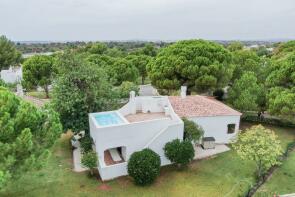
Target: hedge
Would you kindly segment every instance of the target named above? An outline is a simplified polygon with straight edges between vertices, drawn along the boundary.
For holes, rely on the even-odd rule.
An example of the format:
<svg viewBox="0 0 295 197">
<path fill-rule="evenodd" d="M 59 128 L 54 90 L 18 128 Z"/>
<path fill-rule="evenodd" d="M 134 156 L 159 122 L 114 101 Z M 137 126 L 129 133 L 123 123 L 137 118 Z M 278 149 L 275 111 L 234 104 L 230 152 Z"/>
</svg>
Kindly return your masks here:
<svg viewBox="0 0 295 197">
<path fill-rule="evenodd" d="M 245 113 L 241 118 L 241 120 L 247 122 L 251 122 L 264 124 L 275 125 L 273 126 L 288 127 L 295 128 L 295 122 L 293 122 L 286 120 L 278 118 L 268 117 L 259 118 L 256 114 Z"/>
</svg>

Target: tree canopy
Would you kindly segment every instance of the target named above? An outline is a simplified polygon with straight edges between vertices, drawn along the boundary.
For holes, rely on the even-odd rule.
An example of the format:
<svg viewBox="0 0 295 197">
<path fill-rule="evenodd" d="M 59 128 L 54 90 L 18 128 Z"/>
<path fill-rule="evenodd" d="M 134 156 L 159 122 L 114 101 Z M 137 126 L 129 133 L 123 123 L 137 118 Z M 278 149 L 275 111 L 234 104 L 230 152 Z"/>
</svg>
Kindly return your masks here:
<svg viewBox="0 0 295 197">
<path fill-rule="evenodd" d="M 295 40 L 291 40 L 293 41 L 289 41 L 285 43 L 280 43 L 278 47 L 275 48 L 273 57 L 274 59 L 278 59 L 282 58 L 290 53 L 294 52 L 295 50 Z"/>
<path fill-rule="evenodd" d="M 251 127 L 244 132 L 239 134 L 237 142 L 233 144 L 234 149 L 236 150 L 238 154 L 242 159 L 254 161 L 257 167 L 257 176 L 259 177 L 265 173 L 270 167 L 279 163 L 278 158 L 282 153 L 282 148 L 278 139 L 274 132 L 260 125 Z"/>
<path fill-rule="evenodd" d="M 231 42 L 227 47 L 227 49 L 231 51 L 231 52 L 236 51 L 242 50 L 244 46 L 243 43 L 242 43 L 238 41 L 233 41 L 235 42 Z"/>
<path fill-rule="evenodd" d="M 160 89 L 174 90 L 179 89 L 181 85 L 188 85 L 188 91 L 195 90 L 202 92 L 225 86 L 228 83 L 232 76 L 233 68 L 231 64 L 231 55 L 229 51 L 222 46 L 216 43 L 202 40 L 189 40 L 185 41 L 180 41 L 160 50 L 154 61 L 151 62 L 148 67 L 149 78 L 151 79 L 153 85 Z"/>
<path fill-rule="evenodd" d="M 52 102 L 57 112 L 59 112 L 62 123 L 65 129 L 71 129 L 76 132 L 77 131 L 84 130 L 88 131 L 88 113 L 109 110 L 113 108 L 116 98 L 113 93 L 111 84 L 107 81 L 105 71 L 75 54 L 67 53 L 62 55 L 58 61 L 57 66 L 59 68 L 57 76 L 54 83 Z"/>
<path fill-rule="evenodd" d="M 281 116 L 285 118 L 292 119 L 294 120 L 295 112 L 295 52 L 290 53 L 283 58 L 274 62 L 271 67 L 271 71 L 269 75 L 266 80 L 266 84 L 270 89 L 268 96 L 267 95 L 268 101 L 268 105 L 270 113 Z"/>
<path fill-rule="evenodd" d="M 21 53 L 15 48 L 15 44 L 4 36 L 0 36 L 0 70 L 9 68 L 9 66 L 13 66 L 21 61 Z"/>
<path fill-rule="evenodd" d="M 131 62 L 125 59 L 119 58 L 117 58 L 113 65 L 109 65 L 107 68 L 108 73 L 111 81 L 113 84 L 117 86 L 120 85 L 125 81 L 136 82 L 137 79 L 139 75 L 138 70 Z"/>
<path fill-rule="evenodd" d="M 229 92 L 228 97 L 229 102 L 237 109 L 244 111 L 253 110 L 257 110 L 259 105 L 263 105 L 262 104 L 265 97 L 265 93 L 263 88 L 262 85 L 258 84 L 257 79 L 254 73 L 255 72 L 245 72 L 240 79 L 235 80 L 234 85 L 230 88 Z"/>
<path fill-rule="evenodd" d="M 139 74 L 141 77 L 142 78 L 141 82 L 143 85 L 147 76 L 147 72 L 146 68 L 148 64 L 152 59 L 150 56 L 144 55 L 130 55 L 126 57 L 127 60 L 131 61 L 132 65 L 133 65 L 138 69 L 139 73 Z"/>
<path fill-rule="evenodd" d="M 262 72 L 262 67 L 261 65 L 259 56 L 254 52 L 249 50 L 239 50 L 233 52 L 233 63 L 235 67 L 233 74 L 232 81 L 237 80 L 235 79 L 240 79 L 243 74 L 250 71 L 256 73 L 257 78 L 261 73 Z"/>
<path fill-rule="evenodd" d="M 35 87 L 38 86 L 42 87 L 45 91 L 47 99 L 49 97 L 49 93 L 48 86 L 51 84 L 52 80 L 52 76 L 54 72 L 54 61 L 53 57 L 49 56 L 41 55 L 36 55 L 27 59 L 23 64 L 23 83 L 24 87 L 29 88 Z"/>
<path fill-rule="evenodd" d="M 62 129 L 58 114 L 49 106 L 45 106 L 44 108 L 38 109 L 31 104 L 24 101 L 15 96 L 12 92 L 0 87 L 0 156 L 0 185 L 3 185 L 11 177 L 17 177 L 21 173 L 32 168 L 38 168 L 43 165 L 50 153 L 49 150 L 61 133 Z"/>
</svg>

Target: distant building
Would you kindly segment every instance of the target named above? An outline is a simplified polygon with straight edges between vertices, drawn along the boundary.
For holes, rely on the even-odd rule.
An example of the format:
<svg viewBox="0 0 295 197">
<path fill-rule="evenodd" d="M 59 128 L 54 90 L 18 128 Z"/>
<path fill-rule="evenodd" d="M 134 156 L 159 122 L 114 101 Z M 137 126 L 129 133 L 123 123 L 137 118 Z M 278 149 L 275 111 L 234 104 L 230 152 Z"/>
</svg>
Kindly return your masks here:
<svg viewBox="0 0 295 197">
<path fill-rule="evenodd" d="M 22 67 L 11 67 L 7 70 L 2 70 L 0 76 L 1 79 L 6 83 L 16 83 L 21 81 L 22 79 Z"/>
</svg>

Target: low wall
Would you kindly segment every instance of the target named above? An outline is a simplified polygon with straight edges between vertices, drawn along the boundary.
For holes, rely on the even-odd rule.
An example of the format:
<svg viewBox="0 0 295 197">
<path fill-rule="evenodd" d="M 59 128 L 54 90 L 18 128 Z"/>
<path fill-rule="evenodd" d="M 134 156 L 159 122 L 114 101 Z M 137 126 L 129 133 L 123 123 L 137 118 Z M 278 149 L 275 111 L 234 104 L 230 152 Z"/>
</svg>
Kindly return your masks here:
<svg viewBox="0 0 295 197">
<path fill-rule="evenodd" d="M 100 166 L 99 164 L 98 170 L 102 180 L 104 181 L 106 180 L 110 180 L 115 178 L 119 176 L 123 176 L 128 175 L 127 170 L 127 162 L 120 163 L 108 166 L 106 166 L 100 161 L 99 160 Z"/>
</svg>

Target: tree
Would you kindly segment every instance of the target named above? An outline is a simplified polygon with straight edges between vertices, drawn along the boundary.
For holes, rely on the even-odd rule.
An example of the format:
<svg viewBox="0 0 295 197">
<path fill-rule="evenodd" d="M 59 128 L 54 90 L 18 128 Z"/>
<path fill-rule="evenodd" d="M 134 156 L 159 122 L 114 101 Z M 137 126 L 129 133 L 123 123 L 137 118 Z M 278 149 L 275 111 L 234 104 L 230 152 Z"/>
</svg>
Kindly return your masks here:
<svg viewBox="0 0 295 197">
<path fill-rule="evenodd" d="M 92 151 L 88 151 L 90 152 L 83 153 L 82 157 L 81 162 L 83 166 L 89 168 L 91 176 L 93 176 L 94 173 L 93 172 L 94 168 L 98 167 L 97 166 L 97 162 L 98 158 L 96 152 Z"/>
<path fill-rule="evenodd" d="M 134 91 L 137 95 L 139 91 L 139 89 L 138 85 L 137 85 L 132 82 L 126 81 L 121 84 L 121 85 L 116 88 L 116 90 L 118 93 L 120 98 L 128 98 L 131 91 Z"/>
<path fill-rule="evenodd" d="M 243 43 L 242 43 L 238 41 L 233 41 L 235 42 L 231 42 L 227 47 L 227 49 L 231 51 L 231 52 L 236 51 L 242 50 L 244 46 Z"/>
<path fill-rule="evenodd" d="M 107 68 L 108 66 L 112 66 L 114 64 L 115 60 L 115 58 L 105 55 L 92 54 L 85 57 L 86 61 L 87 61 L 96 65 L 101 68 Z"/>
<path fill-rule="evenodd" d="M 153 85 L 160 89 L 173 90 L 179 89 L 181 85 L 186 85 L 188 88 L 188 94 L 193 90 L 205 92 L 218 88 L 223 87 L 228 83 L 232 76 L 233 68 L 231 64 L 231 55 L 228 50 L 216 43 L 202 40 L 187 40 L 185 41 L 180 41 L 161 50 L 153 61 L 148 66 L 148 73 Z"/>
<path fill-rule="evenodd" d="M 257 110 L 260 99 L 264 96 L 264 91 L 261 85 L 258 84 L 257 79 L 254 73 L 252 72 L 245 72 L 240 79 L 236 80 L 235 81 L 233 85 L 229 90 L 228 96 L 228 100 L 235 108 L 240 110 L 242 111 Z"/>
<path fill-rule="evenodd" d="M 150 43 L 147 43 L 142 50 L 142 54 L 145 55 L 149 56 L 154 57 L 157 55 L 157 49 L 154 44 Z"/>
<path fill-rule="evenodd" d="M 142 48 L 136 49 L 136 50 L 131 52 L 130 54 L 132 55 L 141 56 L 139 55 L 144 55 L 152 57 L 155 57 L 156 56 L 158 51 L 154 44 L 152 43 L 146 43 Z"/>
<path fill-rule="evenodd" d="M 113 48 L 108 48 L 108 49 L 105 53 L 106 55 L 111 57 L 118 58 L 118 57 L 122 58 L 126 56 L 126 53 L 118 48 L 119 47 L 115 47 Z"/>
<path fill-rule="evenodd" d="M 23 81 L 24 87 L 29 88 L 40 86 L 43 88 L 46 94 L 46 98 L 49 98 L 49 91 L 48 86 L 51 84 L 52 80 L 52 76 L 54 72 L 54 68 L 53 63 L 54 65 L 54 59 L 50 56 L 40 55 L 36 55 L 34 56 L 29 58 L 24 62 L 23 67 Z"/>
<path fill-rule="evenodd" d="M 191 142 L 195 142 L 199 140 L 203 135 L 204 134 L 204 130 L 198 125 L 194 122 L 185 118 L 183 118 L 184 126 L 184 140 L 190 141 Z"/>
<path fill-rule="evenodd" d="M 148 64 L 152 59 L 150 56 L 144 55 L 130 55 L 125 58 L 130 61 L 131 61 L 132 65 L 134 65 L 138 70 L 141 77 L 142 78 L 141 83 L 144 84 L 145 80 L 145 79 L 147 76 L 147 72 L 146 68 Z"/>
<path fill-rule="evenodd" d="M 65 129 L 71 129 L 75 132 L 83 130 L 88 131 L 88 113 L 109 110 L 113 109 L 116 104 L 117 99 L 113 93 L 111 84 L 106 79 L 106 71 L 90 63 L 77 55 L 69 53 L 64 53 L 57 62 L 57 66 L 59 69 L 53 87 L 53 95 L 52 102 L 55 109 L 60 115 L 61 121 Z"/>
<path fill-rule="evenodd" d="M 161 160 L 159 155 L 150 149 L 143 149 L 142 151 L 134 152 L 129 159 L 127 169 L 128 169 L 128 173 L 134 180 L 137 185 L 148 185 L 154 182 L 157 176 L 159 175 L 160 171 Z"/>
<path fill-rule="evenodd" d="M 267 96 L 268 109 L 271 114 L 277 115 L 287 119 L 294 120 L 295 112 L 295 99 L 294 101 L 295 95 L 295 52 L 287 54 L 284 58 L 274 61 L 271 67 L 270 73 L 266 80 L 266 86 L 270 89 Z"/>
<path fill-rule="evenodd" d="M 89 44 L 84 48 L 82 48 L 82 52 L 83 51 L 87 52 L 91 54 L 96 54 L 101 55 L 106 52 L 108 48 L 107 47 L 104 43 L 100 43 L 99 42 L 95 43 L 91 43 Z"/>
<path fill-rule="evenodd" d="M 57 113 L 48 105 L 43 108 L 39 109 L 15 96 L 12 92 L 0 87 L 0 166 L 0 185 L 4 186 L 7 181 L 11 178 L 16 178 L 24 172 L 30 169 L 38 169 L 45 163 L 50 154 L 50 149 L 60 135 L 62 130 L 62 127 Z"/>
<path fill-rule="evenodd" d="M 287 55 L 294 52 L 295 50 L 295 40 L 291 40 L 293 41 L 284 42 L 286 43 L 281 43 L 275 48 L 273 52 L 273 56 L 272 57 L 277 60 L 283 58 Z"/>
<path fill-rule="evenodd" d="M 231 54 L 233 54 L 233 63 L 235 67 L 233 74 L 232 81 L 237 80 L 235 79 L 240 79 L 242 75 L 246 72 L 255 72 L 257 77 L 260 76 L 263 71 L 263 68 L 261 64 L 260 59 L 255 52 L 247 50 L 238 50 L 240 51 L 235 51 Z"/>
<path fill-rule="evenodd" d="M 21 53 L 15 48 L 15 44 L 4 36 L 0 36 L 0 70 L 9 68 L 9 66 L 13 66 L 20 62 L 21 58 Z"/>
<path fill-rule="evenodd" d="M 239 134 L 237 142 L 233 144 L 233 148 L 237 151 L 238 154 L 242 159 L 247 160 L 254 161 L 257 167 L 256 172 L 258 179 L 272 166 L 279 164 L 278 157 L 283 153 L 282 148 L 278 139 L 274 132 L 261 126 L 262 125 L 258 125 L 252 127 L 244 132 Z"/>
<path fill-rule="evenodd" d="M 110 77 L 112 83 L 117 86 L 122 84 L 123 80 L 124 81 L 136 82 L 137 79 L 139 74 L 137 68 L 129 61 L 128 60 L 119 58 L 120 59 L 117 59 L 113 65 L 108 66 L 108 73 Z"/>
<path fill-rule="evenodd" d="M 252 49 L 258 56 L 269 56 L 271 53 L 271 51 L 268 51 L 266 47 L 267 46 L 259 46 L 258 48 Z"/>
<path fill-rule="evenodd" d="M 179 168 L 180 167 L 183 167 L 193 160 L 195 153 L 194 147 L 193 146 L 191 142 L 191 141 L 186 140 L 182 141 L 178 140 L 180 139 L 176 139 L 172 141 L 167 143 L 166 144 L 164 148 L 165 156 L 172 162 L 177 164 Z"/>
</svg>

